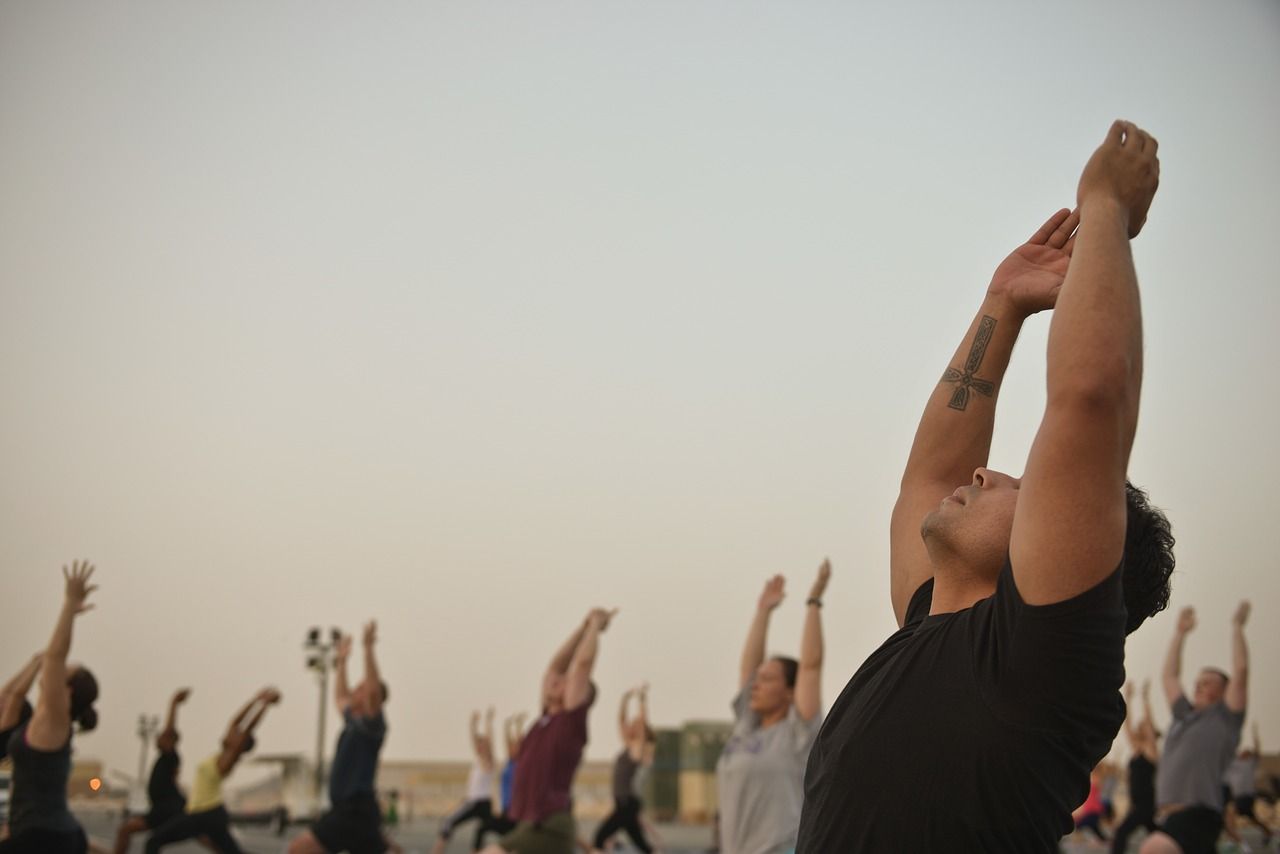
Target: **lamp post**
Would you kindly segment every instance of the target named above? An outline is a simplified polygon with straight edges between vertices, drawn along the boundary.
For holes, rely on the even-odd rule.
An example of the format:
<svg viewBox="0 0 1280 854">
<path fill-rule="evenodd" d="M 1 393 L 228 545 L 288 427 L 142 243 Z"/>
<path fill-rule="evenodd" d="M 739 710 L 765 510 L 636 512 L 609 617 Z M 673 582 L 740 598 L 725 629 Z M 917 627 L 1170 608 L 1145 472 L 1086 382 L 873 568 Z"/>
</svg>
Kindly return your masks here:
<svg viewBox="0 0 1280 854">
<path fill-rule="evenodd" d="M 140 805 L 144 804 L 144 795 L 146 785 L 146 763 L 150 742 L 159 729 L 159 720 L 157 716 L 153 715 L 140 714 L 138 718 L 137 733 L 141 743 L 137 777 L 133 788 L 134 796 L 134 805 Z M 141 810 L 145 810 L 145 805 L 143 805 Z"/>
<path fill-rule="evenodd" d="M 314 794 L 317 814 L 323 803 L 324 775 L 324 748 L 329 671 L 334 667 L 336 649 L 342 635 L 338 628 L 331 628 L 327 638 L 319 627 L 311 627 L 308 632 L 304 646 L 307 668 L 316 673 L 319 687 L 318 722 L 316 745 L 315 770 L 315 787 Z"/>
</svg>

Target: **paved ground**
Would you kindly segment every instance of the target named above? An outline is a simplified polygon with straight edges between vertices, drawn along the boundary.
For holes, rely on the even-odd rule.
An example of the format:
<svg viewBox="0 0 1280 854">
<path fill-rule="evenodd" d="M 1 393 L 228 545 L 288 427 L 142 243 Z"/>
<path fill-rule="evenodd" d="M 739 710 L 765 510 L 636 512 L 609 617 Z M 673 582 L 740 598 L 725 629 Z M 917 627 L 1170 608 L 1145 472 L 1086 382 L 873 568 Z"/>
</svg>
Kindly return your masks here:
<svg viewBox="0 0 1280 854">
<path fill-rule="evenodd" d="M 710 829 L 705 827 L 681 825 L 658 825 L 667 847 L 663 850 L 668 854 L 703 854 L 710 846 Z M 395 829 L 392 833 L 408 854 L 429 854 L 436 831 L 436 821 L 422 820 Z M 294 830 L 282 838 L 263 828 L 245 827 L 236 829 L 238 839 L 248 854 L 282 854 L 288 839 Z M 116 819 L 101 815 L 82 815 L 81 819 L 91 838 L 108 849 L 113 839 Z M 1107 851 L 1106 847 L 1097 844 L 1091 845 L 1079 840 L 1067 839 L 1062 846 L 1062 854 L 1095 854 Z M 447 850 L 449 854 L 462 854 L 469 851 L 470 835 L 465 825 L 455 837 Z M 1254 830 L 1245 834 L 1245 839 L 1254 852 L 1280 850 L 1275 842 L 1269 850 L 1262 847 L 1260 835 Z M 169 854 L 208 854 L 200 845 L 185 844 L 164 849 Z M 593 824 L 584 822 L 579 826 L 585 839 L 595 830 Z M 136 836 L 130 852 L 137 854 L 142 851 L 143 839 Z M 1218 847 L 1222 854 L 1239 851 L 1233 846 L 1224 844 Z M 636 850 L 619 846 L 615 851 L 619 854 Z M 1137 850 L 1136 838 L 1130 845 L 1131 853 Z"/>
</svg>

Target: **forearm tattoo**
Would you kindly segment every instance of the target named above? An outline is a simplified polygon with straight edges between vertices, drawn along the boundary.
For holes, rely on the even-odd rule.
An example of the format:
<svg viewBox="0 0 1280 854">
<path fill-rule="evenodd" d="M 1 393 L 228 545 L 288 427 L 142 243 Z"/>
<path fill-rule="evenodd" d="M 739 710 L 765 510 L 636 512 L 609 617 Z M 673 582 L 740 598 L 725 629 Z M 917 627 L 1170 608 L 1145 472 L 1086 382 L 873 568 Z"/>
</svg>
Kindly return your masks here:
<svg viewBox="0 0 1280 854">
<path fill-rule="evenodd" d="M 970 399 L 970 390 L 988 397 L 994 397 L 995 383 L 988 380 L 980 379 L 976 375 L 982 363 L 987 348 L 991 340 L 997 322 L 995 318 L 984 314 L 981 320 L 969 353 L 962 370 L 948 367 L 941 381 L 956 385 L 947 406 L 961 411 L 965 410 Z"/>
</svg>

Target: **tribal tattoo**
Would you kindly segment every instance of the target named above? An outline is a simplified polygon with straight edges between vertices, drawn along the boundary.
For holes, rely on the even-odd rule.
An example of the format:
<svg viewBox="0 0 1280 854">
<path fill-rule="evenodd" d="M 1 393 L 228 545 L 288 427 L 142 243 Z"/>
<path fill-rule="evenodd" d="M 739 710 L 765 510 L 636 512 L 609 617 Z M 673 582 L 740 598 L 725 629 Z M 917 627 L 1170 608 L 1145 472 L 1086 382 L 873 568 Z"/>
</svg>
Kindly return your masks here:
<svg viewBox="0 0 1280 854">
<path fill-rule="evenodd" d="M 976 375 L 980 367 L 993 334 L 997 322 L 995 318 L 984 314 L 981 320 L 968 356 L 962 370 L 948 367 L 941 381 L 956 384 L 947 406 L 961 411 L 965 410 L 970 399 L 970 390 L 987 397 L 994 397 L 995 384 L 988 380 L 980 379 Z"/>
</svg>

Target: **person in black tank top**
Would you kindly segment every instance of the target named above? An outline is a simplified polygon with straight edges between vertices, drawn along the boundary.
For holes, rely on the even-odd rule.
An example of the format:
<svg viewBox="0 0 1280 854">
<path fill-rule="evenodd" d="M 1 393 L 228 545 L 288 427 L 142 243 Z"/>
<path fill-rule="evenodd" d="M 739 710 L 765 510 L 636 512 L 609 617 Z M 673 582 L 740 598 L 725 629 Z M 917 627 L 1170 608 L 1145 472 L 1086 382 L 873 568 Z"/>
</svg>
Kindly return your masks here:
<svg viewBox="0 0 1280 854">
<path fill-rule="evenodd" d="M 153 765 L 147 788 L 150 810 L 144 815 L 131 816 L 118 828 L 114 854 L 126 854 L 132 834 L 158 828 L 185 811 L 186 797 L 178 786 L 177 779 L 180 767 L 180 757 L 177 751 L 177 745 L 180 737 L 176 727 L 177 707 L 188 699 L 191 690 L 185 688 L 176 692 L 171 699 L 164 728 L 156 737 L 156 746 L 159 753 Z"/>
<path fill-rule="evenodd" d="M 619 831 L 626 831 L 638 849 L 646 854 L 653 851 L 646 835 L 641 816 L 643 807 L 638 776 L 642 770 L 652 764 L 656 737 L 648 722 L 647 693 L 649 687 L 645 684 L 624 693 L 619 714 L 619 731 L 624 746 L 615 761 L 613 776 L 613 793 L 616 807 L 597 829 L 593 844 L 594 850 L 604 850 L 610 839 Z M 629 718 L 629 702 L 634 695 L 638 701 L 638 715 L 633 719 Z"/>
<path fill-rule="evenodd" d="M 1158 743 L 1159 735 L 1152 718 L 1149 693 L 1150 682 L 1145 680 L 1142 687 L 1143 717 L 1137 725 L 1133 724 L 1132 705 L 1133 688 L 1131 683 L 1125 686 L 1126 706 L 1131 710 L 1125 721 L 1125 732 L 1133 754 L 1128 765 L 1128 783 L 1130 807 L 1124 819 L 1115 829 L 1111 844 L 1111 854 L 1124 854 L 1130 835 L 1140 827 L 1150 833 L 1156 830 L 1155 774 L 1159 751 Z"/>
<path fill-rule="evenodd" d="M 85 602 L 96 587 L 88 583 L 94 568 L 86 562 L 74 562 L 70 570 L 64 567 L 65 599 L 51 638 L 40 665 L 41 694 L 30 719 L 11 734 L 7 749 L 13 764 L 12 793 L 10 807 L 10 836 L 0 844 L 2 854 L 85 854 L 88 845 L 84 832 L 67 806 L 67 786 L 71 770 L 71 742 L 73 722 L 83 732 L 93 729 L 98 721 L 93 705 L 99 690 L 93 675 L 83 667 L 67 665 L 75 618 L 92 607 Z"/>
<path fill-rule="evenodd" d="M 1169 523 L 1125 477 L 1137 423 L 1143 347 L 1141 309 L 1130 244 L 1143 225 L 1158 183 L 1157 142 L 1134 124 L 1115 122 L 1080 174 L 1075 211 L 1061 209 L 999 265 L 966 334 L 929 395 L 903 472 L 890 526 L 890 594 L 899 630 L 864 662 L 831 708 L 809 755 L 797 853 L 872 852 L 1056 852 L 1089 788 L 1089 771 L 1105 756 L 1122 722 L 1125 636 L 1167 605 L 1173 561 Z M 1019 332 L 1031 314 L 1053 309 L 1047 345 L 1045 405 L 1021 478 L 988 469 L 998 394 Z M 938 221 L 912 223 L 923 250 L 956 222 L 939 211 Z"/>
</svg>

